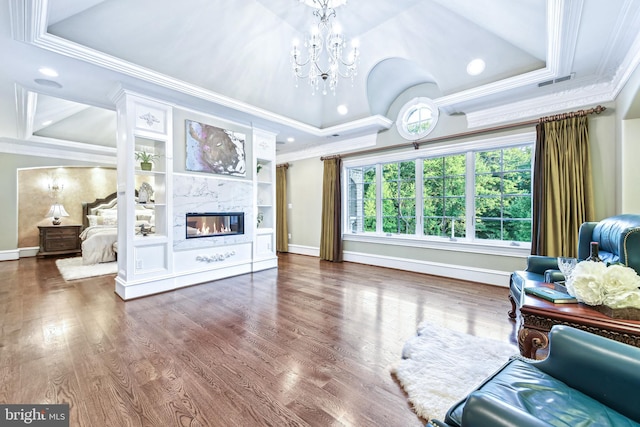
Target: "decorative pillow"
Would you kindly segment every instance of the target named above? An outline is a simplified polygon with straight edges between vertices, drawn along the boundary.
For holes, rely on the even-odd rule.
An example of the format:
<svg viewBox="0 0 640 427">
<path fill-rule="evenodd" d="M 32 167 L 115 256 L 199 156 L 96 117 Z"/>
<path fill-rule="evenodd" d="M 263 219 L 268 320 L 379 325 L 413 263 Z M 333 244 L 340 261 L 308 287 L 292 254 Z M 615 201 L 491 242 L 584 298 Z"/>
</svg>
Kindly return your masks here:
<svg viewBox="0 0 640 427">
<path fill-rule="evenodd" d="M 99 209 L 97 210 L 97 214 L 100 216 L 117 216 L 117 208 L 111 208 L 109 209 Z"/>
<path fill-rule="evenodd" d="M 101 217 L 100 217 L 97 215 L 87 215 L 88 223 L 89 221 L 89 226 L 96 226 L 100 224 L 101 222 Z"/>
<path fill-rule="evenodd" d="M 114 216 L 110 215 L 108 216 L 104 216 L 102 217 L 103 223 L 103 225 L 108 225 L 113 226 L 117 225 L 117 216 Z"/>
</svg>

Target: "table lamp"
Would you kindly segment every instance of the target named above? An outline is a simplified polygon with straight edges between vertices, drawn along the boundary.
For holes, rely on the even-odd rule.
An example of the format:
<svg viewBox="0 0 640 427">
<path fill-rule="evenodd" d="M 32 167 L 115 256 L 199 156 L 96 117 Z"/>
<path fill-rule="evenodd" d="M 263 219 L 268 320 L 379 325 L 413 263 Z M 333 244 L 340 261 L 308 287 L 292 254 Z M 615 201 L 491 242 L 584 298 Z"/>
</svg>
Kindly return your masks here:
<svg viewBox="0 0 640 427">
<path fill-rule="evenodd" d="M 60 225 L 61 223 L 60 217 L 67 217 L 70 215 L 66 211 L 62 204 L 58 203 L 54 203 L 50 208 L 45 217 L 49 218 L 53 218 L 52 225 Z"/>
</svg>

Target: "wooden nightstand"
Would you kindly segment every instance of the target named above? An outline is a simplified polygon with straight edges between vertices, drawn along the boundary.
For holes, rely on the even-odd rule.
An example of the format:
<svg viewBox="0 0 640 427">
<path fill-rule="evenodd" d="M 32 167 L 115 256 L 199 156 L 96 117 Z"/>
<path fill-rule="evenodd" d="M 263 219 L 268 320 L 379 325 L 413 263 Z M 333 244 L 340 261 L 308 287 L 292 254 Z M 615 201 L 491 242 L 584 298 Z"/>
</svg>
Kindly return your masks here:
<svg viewBox="0 0 640 427">
<path fill-rule="evenodd" d="M 79 237 L 82 225 L 49 225 L 47 226 L 38 226 L 39 230 L 39 244 L 40 248 L 37 257 L 42 258 L 50 255 L 81 254 L 81 242 Z"/>
</svg>

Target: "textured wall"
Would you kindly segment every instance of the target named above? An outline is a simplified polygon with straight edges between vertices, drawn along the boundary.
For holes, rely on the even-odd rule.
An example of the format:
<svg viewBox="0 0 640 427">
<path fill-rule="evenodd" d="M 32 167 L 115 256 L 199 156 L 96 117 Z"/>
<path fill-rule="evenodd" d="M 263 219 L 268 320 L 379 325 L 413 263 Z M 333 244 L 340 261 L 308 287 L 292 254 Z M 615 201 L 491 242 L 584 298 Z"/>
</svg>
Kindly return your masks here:
<svg viewBox="0 0 640 427">
<path fill-rule="evenodd" d="M 17 181 L 18 187 L 18 247 L 24 248 L 39 246 L 38 225 L 51 225 L 51 219 L 44 217 L 55 199 L 51 197 L 48 187 L 49 183 L 56 178 L 64 187 L 58 198 L 70 216 L 62 219 L 62 224 L 82 224 L 82 202 L 90 202 L 99 197 L 104 197 L 116 191 L 116 169 L 93 167 L 59 167 L 55 168 L 43 168 L 19 169 Z"/>
</svg>

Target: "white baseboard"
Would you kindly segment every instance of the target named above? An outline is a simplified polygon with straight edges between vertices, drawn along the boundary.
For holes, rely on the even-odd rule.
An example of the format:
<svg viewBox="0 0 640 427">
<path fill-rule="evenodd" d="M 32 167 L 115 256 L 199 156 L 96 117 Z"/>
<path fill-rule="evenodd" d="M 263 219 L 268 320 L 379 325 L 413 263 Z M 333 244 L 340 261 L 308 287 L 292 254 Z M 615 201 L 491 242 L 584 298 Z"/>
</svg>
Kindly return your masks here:
<svg viewBox="0 0 640 427">
<path fill-rule="evenodd" d="M 4 261 L 17 260 L 21 258 L 30 257 L 35 257 L 39 251 L 39 247 L 28 247 L 24 248 L 20 248 L 11 250 L 0 251 L 0 261 Z"/>
<path fill-rule="evenodd" d="M 266 257 L 263 259 L 254 259 L 252 263 L 252 271 L 255 272 L 273 268 L 277 268 L 278 264 L 278 259 L 275 255 L 271 257 Z"/>
<path fill-rule="evenodd" d="M 244 274 L 251 273 L 252 267 L 250 262 L 244 262 L 235 264 L 228 267 L 190 273 L 183 273 L 179 275 L 173 275 L 169 274 L 161 277 L 127 282 L 119 276 L 115 278 L 115 291 L 124 301 L 146 296 L 174 290 L 185 287 L 213 281 L 224 278 L 236 276 Z"/>
<path fill-rule="evenodd" d="M 427 261 L 392 257 L 345 251 L 343 254 L 344 261 L 353 262 L 415 272 L 464 280 L 504 287 L 508 287 L 509 283 L 510 272 L 485 269 L 457 265 L 438 263 Z"/>
<path fill-rule="evenodd" d="M 20 258 L 27 257 L 35 257 L 39 251 L 39 247 L 28 247 L 26 248 L 20 248 L 19 250 L 19 254 Z"/>
<path fill-rule="evenodd" d="M 452 278 L 504 287 L 508 287 L 511 272 L 493 270 L 449 264 L 438 263 L 427 261 L 393 257 L 347 251 L 343 251 L 343 258 L 344 261 L 390 268 Z M 289 244 L 289 253 L 319 257 L 319 248 L 306 246 Z"/>
<path fill-rule="evenodd" d="M 344 251 L 343 256 L 344 261 L 354 262 L 382 267 L 394 268 L 401 270 L 412 271 L 418 273 L 430 274 L 436 276 L 450 277 L 454 279 L 465 280 L 503 287 L 509 287 L 509 278 L 512 272 L 485 269 L 481 268 L 450 264 L 444 264 L 435 262 L 368 254 L 356 252 L 350 252 Z"/>
<path fill-rule="evenodd" d="M 0 261 L 4 261 L 17 260 L 20 258 L 20 250 L 16 249 L 14 250 L 10 250 L 0 251 Z"/>
<path fill-rule="evenodd" d="M 300 245 L 289 244 L 288 247 L 288 252 L 290 253 L 303 255 L 319 257 L 319 252 L 320 252 L 319 248 Z"/>
</svg>

